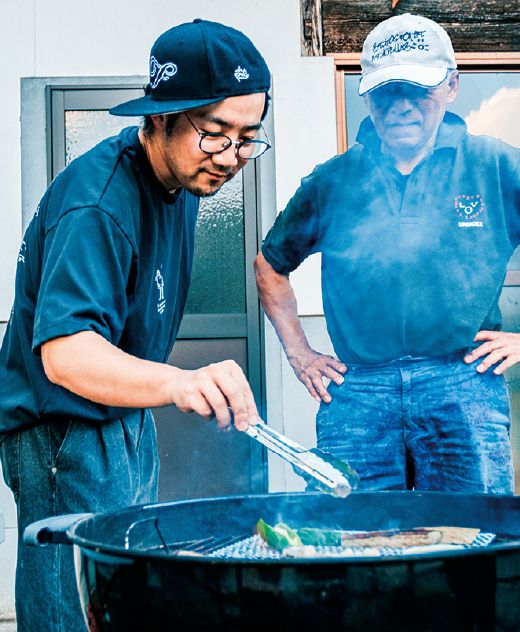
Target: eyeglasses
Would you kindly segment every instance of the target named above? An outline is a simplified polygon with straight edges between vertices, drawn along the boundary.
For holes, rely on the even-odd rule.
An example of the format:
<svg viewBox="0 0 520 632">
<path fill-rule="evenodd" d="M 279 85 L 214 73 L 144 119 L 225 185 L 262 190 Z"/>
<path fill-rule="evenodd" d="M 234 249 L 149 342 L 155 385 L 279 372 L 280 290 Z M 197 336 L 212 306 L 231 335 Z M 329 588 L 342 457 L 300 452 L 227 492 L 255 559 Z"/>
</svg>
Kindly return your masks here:
<svg viewBox="0 0 520 632">
<path fill-rule="evenodd" d="M 251 139 L 249 140 L 235 141 L 223 134 L 211 132 L 205 132 L 198 129 L 185 111 L 184 114 L 200 137 L 199 146 L 200 150 L 209 155 L 221 153 L 227 150 L 231 145 L 235 146 L 238 157 L 244 160 L 250 160 L 255 159 L 264 153 L 271 147 L 270 143 L 262 140 Z M 262 129 L 267 137 L 262 125 Z"/>
</svg>

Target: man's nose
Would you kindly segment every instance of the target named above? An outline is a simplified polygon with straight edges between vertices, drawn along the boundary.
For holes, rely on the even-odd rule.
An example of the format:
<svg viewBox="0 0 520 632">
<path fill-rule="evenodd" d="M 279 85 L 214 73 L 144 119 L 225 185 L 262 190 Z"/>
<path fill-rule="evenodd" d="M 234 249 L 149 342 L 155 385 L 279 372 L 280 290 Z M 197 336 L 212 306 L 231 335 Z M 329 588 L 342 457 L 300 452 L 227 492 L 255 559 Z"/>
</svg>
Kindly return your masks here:
<svg viewBox="0 0 520 632">
<path fill-rule="evenodd" d="M 236 145 L 232 144 L 222 152 L 216 154 L 212 154 L 212 160 L 216 165 L 228 167 L 233 167 L 237 165 L 239 160 L 237 154 Z"/>
<path fill-rule="evenodd" d="M 393 99 L 389 109 L 395 113 L 401 114 L 410 111 L 413 107 L 413 103 L 411 99 L 405 95 L 399 95 Z"/>
</svg>

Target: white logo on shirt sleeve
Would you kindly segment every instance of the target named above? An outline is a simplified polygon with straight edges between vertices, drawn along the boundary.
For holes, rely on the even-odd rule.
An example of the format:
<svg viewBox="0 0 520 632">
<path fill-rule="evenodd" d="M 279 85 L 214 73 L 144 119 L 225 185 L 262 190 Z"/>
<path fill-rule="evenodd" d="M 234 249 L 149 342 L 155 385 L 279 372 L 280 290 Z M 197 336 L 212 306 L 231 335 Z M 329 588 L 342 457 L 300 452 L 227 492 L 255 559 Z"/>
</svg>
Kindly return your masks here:
<svg viewBox="0 0 520 632">
<path fill-rule="evenodd" d="M 18 262 L 23 263 L 25 263 L 26 241 L 22 241 L 22 242 L 18 255 Z"/>
</svg>

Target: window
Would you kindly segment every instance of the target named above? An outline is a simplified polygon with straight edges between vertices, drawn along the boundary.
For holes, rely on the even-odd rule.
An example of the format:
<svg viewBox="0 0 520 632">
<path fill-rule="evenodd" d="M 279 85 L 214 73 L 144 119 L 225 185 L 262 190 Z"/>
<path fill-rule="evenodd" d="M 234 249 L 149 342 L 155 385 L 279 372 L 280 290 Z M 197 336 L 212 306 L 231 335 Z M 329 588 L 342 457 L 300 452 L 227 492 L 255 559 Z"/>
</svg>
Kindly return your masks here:
<svg viewBox="0 0 520 632">
<path fill-rule="evenodd" d="M 448 106 L 448 110 L 453 111 L 466 121 L 469 132 L 477 135 L 483 134 L 499 138 L 520 148 L 520 127 L 517 122 L 520 111 L 520 53 L 483 54 L 465 53 L 456 56 L 460 75 L 460 87 L 456 101 Z M 359 54 L 334 55 L 335 69 L 337 120 L 337 140 L 338 152 L 343 152 L 354 144 L 360 122 L 369 113 L 357 92 L 360 75 Z M 510 260 L 500 302 L 503 319 L 503 328 L 507 331 L 520 331 L 520 248 L 518 248 Z M 516 492 L 520 493 L 520 366 L 516 365 L 506 373 L 510 389 L 513 424 L 512 437 L 513 449 L 516 466 Z"/>
</svg>

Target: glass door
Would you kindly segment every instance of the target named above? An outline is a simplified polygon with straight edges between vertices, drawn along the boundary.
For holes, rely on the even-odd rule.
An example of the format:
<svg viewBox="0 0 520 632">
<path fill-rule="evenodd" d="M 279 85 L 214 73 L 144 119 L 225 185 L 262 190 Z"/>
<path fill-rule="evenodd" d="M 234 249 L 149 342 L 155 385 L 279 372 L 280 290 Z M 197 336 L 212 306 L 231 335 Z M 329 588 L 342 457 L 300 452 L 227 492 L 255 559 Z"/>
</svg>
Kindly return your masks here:
<svg viewBox="0 0 520 632">
<path fill-rule="evenodd" d="M 254 282 L 252 263 L 258 249 L 257 194 L 258 166 L 249 163 L 244 170 L 215 196 L 201 201 L 197 227 L 193 275 L 185 313 L 177 341 L 172 350 L 169 362 L 182 368 L 190 369 L 231 358 L 240 365 L 249 379 L 259 407 L 262 403 L 262 373 L 259 305 Z M 215 425 L 195 415 L 186 415 L 171 406 L 155 410 L 154 415 L 157 423 L 161 469 L 159 494 L 162 499 L 260 492 L 267 489 L 263 449 L 239 432 L 219 433 Z M 48 88 L 48 103 L 51 125 L 49 178 L 53 177 L 72 160 L 105 138 L 118 133 L 123 127 L 139 124 L 140 119 L 112 117 L 107 110 L 115 104 L 142 95 L 142 88 Z"/>
</svg>

